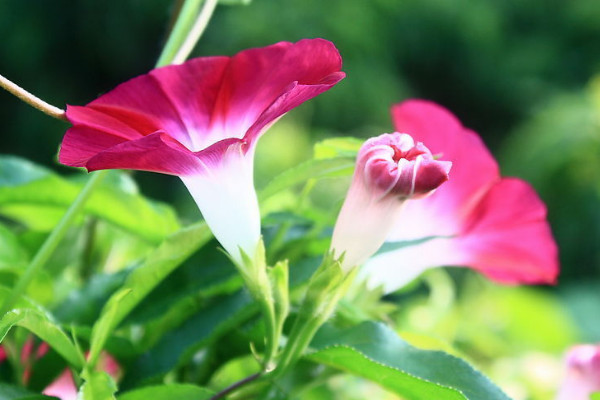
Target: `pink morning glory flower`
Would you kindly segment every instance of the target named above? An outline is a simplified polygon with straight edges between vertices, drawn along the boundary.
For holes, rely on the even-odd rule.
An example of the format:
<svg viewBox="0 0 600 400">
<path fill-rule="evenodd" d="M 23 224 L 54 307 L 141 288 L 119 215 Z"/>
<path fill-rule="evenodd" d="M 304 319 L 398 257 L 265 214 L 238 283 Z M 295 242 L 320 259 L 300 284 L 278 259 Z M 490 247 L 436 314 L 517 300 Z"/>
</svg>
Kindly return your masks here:
<svg viewBox="0 0 600 400">
<path fill-rule="evenodd" d="M 415 143 L 411 135 L 395 132 L 391 134 L 384 134 L 367 140 L 359 150 L 353 180 L 334 228 L 331 247 L 336 257 L 343 255 L 342 267 L 347 270 L 364 262 L 379 249 L 393 225 L 406 200 L 425 197 L 447 180 L 452 162 L 435 160 L 428 148 L 420 142 Z"/>
<path fill-rule="evenodd" d="M 494 281 L 505 283 L 555 283 L 559 271 L 557 247 L 546 219 L 546 208 L 534 190 L 524 181 L 514 178 L 501 178 L 496 162 L 478 135 L 461 124 L 455 116 L 441 106 L 423 100 L 410 100 L 392 107 L 393 122 L 397 131 L 408 133 L 416 140 L 425 143 L 432 153 L 452 162 L 451 179 L 429 197 L 417 200 L 408 200 L 398 215 L 386 240 L 392 249 L 397 242 L 414 244 L 378 254 L 367 262 L 365 270 L 372 286 L 383 285 L 386 291 L 392 291 L 402 286 L 427 268 L 442 266 L 465 266 L 475 269 Z"/>
<path fill-rule="evenodd" d="M 600 345 L 577 345 L 570 349 L 566 357 L 566 374 L 561 387 L 557 395 L 556 400 L 589 400 L 592 393 L 600 392 Z"/>
<path fill-rule="evenodd" d="M 241 262 L 240 248 L 252 257 L 260 238 L 260 217 L 253 181 L 253 158 L 257 139 L 275 120 L 291 109 L 329 89 L 343 78 L 340 55 L 333 44 L 323 39 L 306 39 L 296 43 L 282 42 L 267 47 L 245 50 L 232 57 L 205 57 L 193 59 L 183 64 L 163 67 L 129 80 L 85 106 L 68 106 L 66 116 L 74 126 L 66 132 L 59 155 L 60 162 L 69 166 L 84 167 L 89 171 L 118 168 L 151 171 L 179 176 L 190 192 L 215 236 L 221 244 L 236 261 Z"/>
</svg>

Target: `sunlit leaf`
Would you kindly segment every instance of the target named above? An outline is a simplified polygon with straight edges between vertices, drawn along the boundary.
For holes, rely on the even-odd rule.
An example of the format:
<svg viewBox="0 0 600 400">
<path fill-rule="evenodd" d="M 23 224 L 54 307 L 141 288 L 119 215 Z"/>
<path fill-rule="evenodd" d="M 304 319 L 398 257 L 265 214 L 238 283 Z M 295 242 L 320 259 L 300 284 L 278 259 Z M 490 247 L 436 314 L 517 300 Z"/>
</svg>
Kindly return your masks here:
<svg viewBox="0 0 600 400">
<path fill-rule="evenodd" d="M 35 225 L 39 228 L 50 228 L 72 203 L 81 190 L 83 183 L 63 178 L 49 170 L 23 159 L 11 156 L 0 156 L 0 213 L 21 221 L 26 224 Z M 148 200 L 139 194 L 133 182 L 122 173 L 112 170 L 108 177 L 94 193 L 86 204 L 85 212 L 114 224 L 151 242 L 158 242 L 179 227 L 175 214 L 169 206 Z"/>
<path fill-rule="evenodd" d="M 13 232 L 3 225 L 0 224 L 0 269 L 5 268 L 19 268 L 25 266 L 28 262 L 28 258 L 27 253 L 20 243 L 17 237 Z"/>
<path fill-rule="evenodd" d="M 80 390 L 78 395 L 78 399 L 85 400 L 108 400 L 115 399 L 114 395 L 117 391 L 117 387 L 113 379 L 108 373 L 101 371 L 95 371 L 91 373 L 85 372 L 82 375 L 85 381 Z"/>
<path fill-rule="evenodd" d="M 264 189 L 259 192 L 259 199 L 264 200 L 281 191 L 289 188 L 297 184 L 305 182 L 310 179 L 317 179 L 350 175 L 354 167 L 354 159 L 347 157 L 337 157 L 339 158 L 317 159 L 309 160 L 285 171 L 271 180 Z"/>
<path fill-rule="evenodd" d="M 77 368 L 81 368 L 83 364 L 83 357 L 74 344 L 56 323 L 51 319 L 49 315 L 39 310 L 33 309 L 14 309 L 3 316 L 0 322 L 0 341 L 4 339 L 9 330 L 14 326 L 20 326 L 30 331 L 47 343 L 66 360 L 73 366 Z"/>
<path fill-rule="evenodd" d="M 382 324 L 367 322 L 348 329 L 336 329 L 329 325 L 320 331 L 311 344 L 313 351 L 307 355 L 309 359 L 371 380 L 409 400 L 482 400 L 509 400 L 507 396 L 487 378 L 463 360 L 439 351 L 420 350 L 403 341 L 394 331 Z"/>
<path fill-rule="evenodd" d="M 365 141 L 354 137 L 335 137 L 337 138 L 332 138 L 321 141 L 315 144 L 314 149 L 314 158 L 318 159 L 335 158 L 340 157 L 355 158 L 360 148 Z"/>
<path fill-rule="evenodd" d="M 211 398 L 214 394 L 214 392 L 201 387 L 189 384 L 170 384 L 172 385 L 151 386 L 127 392 L 120 396 L 118 396 L 118 400 L 145 400 L 149 399 L 156 400 L 171 400 L 175 399 L 180 400 L 203 400 Z"/>
</svg>

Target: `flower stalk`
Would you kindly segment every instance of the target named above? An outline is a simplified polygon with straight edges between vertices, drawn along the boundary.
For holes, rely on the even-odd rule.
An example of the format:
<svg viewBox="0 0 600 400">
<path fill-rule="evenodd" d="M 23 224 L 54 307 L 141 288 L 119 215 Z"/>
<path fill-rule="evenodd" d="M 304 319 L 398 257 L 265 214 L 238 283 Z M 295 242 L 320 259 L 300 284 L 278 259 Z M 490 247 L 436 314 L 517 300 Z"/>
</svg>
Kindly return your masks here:
<svg viewBox="0 0 600 400">
<path fill-rule="evenodd" d="M 24 102 L 49 116 L 56 119 L 67 121 L 65 114 L 65 111 L 46 102 L 19 86 L 0 74 L 0 87 L 1 87 Z"/>
<path fill-rule="evenodd" d="M 195 21 L 205 0 L 186 0 L 182 7 L 167 41 L 156 64 L 156 68 L 174 63 L 177 55 L 186 39 L 190 34 Z M 198 41 L 202 32 L 196 36 L 195 40 Z"/>
<path fill-rule="evenodd" d="M 219 0 L 204 0 L 202 7 L 189 33 L 185 38 L 181 46 L 173 58 L 172 63 L 177 64 L 183 63 L 189 56 L 196 44 L 198 40 L 205 30 Z"/>
<path fill-rule="evenodd" d="M 260 306 L 265 326 L 265 347 L 262 362 L 262 372 L 270 372 L 274 367 L 273 361 L 278 352 L 284 322 L 289 312 L 288 273 L 288 267 L 287 262 L 279 262 L 272 268 L 268 268 L 266 264 L 264 244 L 261 239 L 254 258 L 250 257 L 241 249 L 242 263 L 238 263 L 232 258 L 244 280 L 248 289 Z"/>
<path fill-rule="evenodd" d="M 277 366 L 270 376 L 271 379 L 277 379 L 284 375 L 295 363 L 309 346 L 310 342 L 321 325 L 323 325 L 332 314 L 338 302 L 346 292 L 355 277 L 357 269 L 352 269 L 346 272 L 342 269 L 342 259 L 335 259 L 333 253 L 328 253 L 321 265 L 310 279 L 305 297 L 302 303 L 285 346 L 278 361 Z"/>
</svg>

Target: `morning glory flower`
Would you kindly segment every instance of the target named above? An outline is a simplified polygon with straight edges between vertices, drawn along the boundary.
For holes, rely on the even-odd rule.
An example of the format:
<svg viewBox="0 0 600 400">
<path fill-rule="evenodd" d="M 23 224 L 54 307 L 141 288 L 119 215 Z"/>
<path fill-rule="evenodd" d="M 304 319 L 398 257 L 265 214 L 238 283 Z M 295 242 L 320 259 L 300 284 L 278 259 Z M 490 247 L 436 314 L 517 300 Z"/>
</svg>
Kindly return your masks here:
<svg viewBox="0 0 600 400">
<path fill-rule="evenodd" d="M 583 344 L 575 346 L 568 351 L 565 362 L 566 366 L 566 375 L 555 400 L 589 400 L 592 393 L 600 392 L 600 345 Z"/>
<path fill-rule="evenodd" d="M 343 256 L 342 268 L 348 270 L 363 263 L 379 249 L 396 220 L 406 200 L 422 198 L 430 194 L 443 183 L 447 181 L 452 162 L 435 160 L 428 148 L 420 142 L 415 143 L 411 135 L 395 132 L 368 139 L 359 150 L 352 182 L 334 228 L 331 247 L 335 257 Z"/>
<path fill-rule="evenodd" d="M 386 239 L 385 249 L 367 262 L 364 272 L 368 277 L 371 286 L 382 285 L 387 292 L 397 289 L 428 268 L 440 266 L 460 266 L 473 268 L 496 282 L 512 284 L 521 283 L 555 283 L 559 269 L 557 247 L 546 219 L 546 208 L 532 187 L 520 179 L 500 177 L 497 163 L 476 133 L 462 126 L 456 117 L 440 106 L 427 101 L 411 100 L 392 107 L 392 114 L 396 130 L 410 134 L 415 140 L 424 142 L 432 153 L 452 162 L 451 179 L 428 198 L 416 200 L 408 200 L 394 220 L 394 225 Z"/>
<path fill-rule="evenodd" d="M 253 181 L 253 159 L 257 140 L 275 120 L 293 108 L 327 90 L 343 79 L 340 54 L 332 43 L 322 39 L 306 39 L 296 43 L 282 42 L 267 47 L 245 50 L 232 57 L 203 57 L 190 60 L 183 64 L 163 67 L 129 80 L 85 106 L 67 106 L 66 116 L 73 125 L 66 133 L 60 150 L 59 161 L 66 165 L 85 168 L 89 171 L 118 168 L 151 171 L 179 176 L 190 192 L 215 236 L 236 262 L 242 263 L 240 249 L 252 258 L 260 239 L 260 217 Z"/>
</svg>

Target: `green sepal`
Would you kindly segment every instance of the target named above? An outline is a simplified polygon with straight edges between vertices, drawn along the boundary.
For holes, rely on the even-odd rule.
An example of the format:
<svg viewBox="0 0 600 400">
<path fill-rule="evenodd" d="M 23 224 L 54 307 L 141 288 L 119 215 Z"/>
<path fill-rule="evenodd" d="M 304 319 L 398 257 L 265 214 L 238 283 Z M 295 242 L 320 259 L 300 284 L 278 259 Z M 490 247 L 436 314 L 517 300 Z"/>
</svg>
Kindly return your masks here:
<svg viewBox="0 0 600 400">
<path fill-rule="evenodd" d="M 290 308 L 289 293 L 289 267 L 287 259 L 276 263 L 274 267 L 269 270 L 271 281 L 273 296 L 276 325 L 276 329 L 279 334 L 282 332 L 284 323 L 289 313 Z"/>
<path fill-rule="evenodd" d="M 114 400 L 117 389 L 117 385 L 109 374 L 103 371 L 90 371 L 89 369 L 85 369 L 81 375 L 85 382 L 80 389 L 77 398 L 83 400 Z"/>
<path fill-rule="evenodd" d="M 239 250 L 242 260 L 241 264 L 234 262 L 243 278 L 248 289 L 253 297 L 260 305 L 264 320 L 265 326 L 265 350 L 262 364 L 265 370 L 270 370 L 272 367 L 271 362 L 278 350 L 281 331 L 278 327 L 272 286 L 267 272 L 266 257 L 266 253 L 262 237 L 255 251 L 254 257 L 251 257 L 240 248 Z"/>
</svg>

